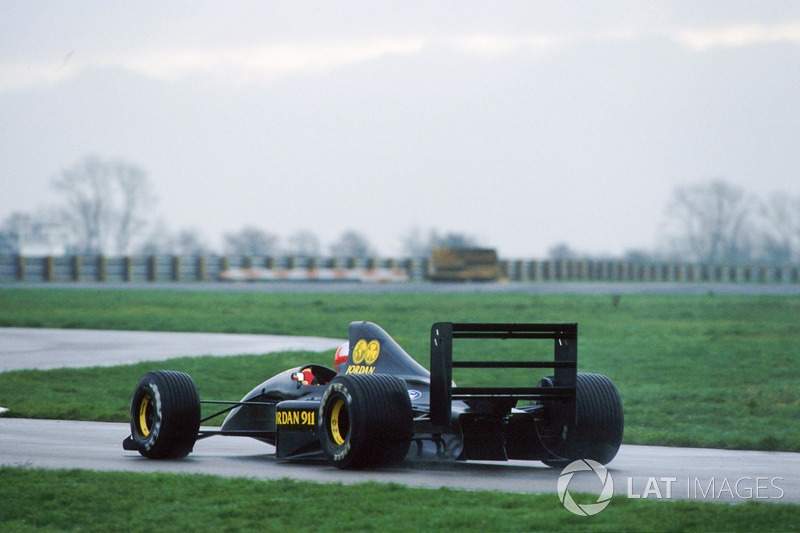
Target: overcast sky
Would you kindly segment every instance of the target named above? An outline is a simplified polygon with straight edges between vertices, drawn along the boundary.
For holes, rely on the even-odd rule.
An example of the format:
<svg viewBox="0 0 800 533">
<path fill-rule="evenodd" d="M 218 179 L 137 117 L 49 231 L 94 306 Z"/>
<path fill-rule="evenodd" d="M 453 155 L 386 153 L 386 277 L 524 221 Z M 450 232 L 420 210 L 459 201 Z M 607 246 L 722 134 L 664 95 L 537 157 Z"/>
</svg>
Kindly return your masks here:
<svg viewBox="0 0 800 533">
<path fill-rule="evenodd" d="M 632 248 L 655 248 L 668 197 L 677 186 L 719 178 L 764 196 L 777 192 L 800 196 L 800 1 L 735 2 L 429 2 L 176 2 L 79 2 L 0 0 L 0 222 L 14 211 L 35 211 L 57 200 L 49 184 L 56 175 L 89 154 L 125 160 L 146 170 L 159 201 L 153 210 L 172 231 L 196 226 L 217 246 L 223 234 L 252 224 L 285 238 L 302 228 L 318 234 L 326 246 L 348 228 L 363 232 L 382 255 L 399 254 L 403 237 L 412 227 L 467 233 L 507 257 L 540 257 L 561 241 L 582 252 L 620 254 Z"/>
</svg>

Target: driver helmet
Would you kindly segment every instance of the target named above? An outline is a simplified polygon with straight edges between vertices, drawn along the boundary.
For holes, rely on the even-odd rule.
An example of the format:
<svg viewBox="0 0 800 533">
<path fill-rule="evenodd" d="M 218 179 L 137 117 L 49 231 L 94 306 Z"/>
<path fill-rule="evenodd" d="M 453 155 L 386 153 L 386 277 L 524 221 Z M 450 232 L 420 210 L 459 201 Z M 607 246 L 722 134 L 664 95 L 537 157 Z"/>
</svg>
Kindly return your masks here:
<svg viewBox="0 0 800 533">
<path fill-rule="evenodd" d="M 346 364 L 348 359 L 349 353 L 349 342 L 344 342 L 336 351 L 334 361 L 334 368 L 338 374 L 340 370 L 339 365 Z"/>
</svg>

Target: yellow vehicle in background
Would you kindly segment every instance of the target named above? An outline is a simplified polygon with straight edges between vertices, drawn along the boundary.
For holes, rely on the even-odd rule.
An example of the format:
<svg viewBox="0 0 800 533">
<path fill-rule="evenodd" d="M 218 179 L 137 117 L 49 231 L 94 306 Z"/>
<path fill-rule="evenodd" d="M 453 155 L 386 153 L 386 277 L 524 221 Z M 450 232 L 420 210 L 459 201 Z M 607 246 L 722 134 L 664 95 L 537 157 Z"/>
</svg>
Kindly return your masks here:
<svg viewBox="0 0 800 533">
<path fill-rule="evenodd" d="M 432 250 L 428 278 L 434 281 L 497 281 L 501 276 L 501 269 L 495 249 L 470 248 L 436 247 Z"/>
</svg>

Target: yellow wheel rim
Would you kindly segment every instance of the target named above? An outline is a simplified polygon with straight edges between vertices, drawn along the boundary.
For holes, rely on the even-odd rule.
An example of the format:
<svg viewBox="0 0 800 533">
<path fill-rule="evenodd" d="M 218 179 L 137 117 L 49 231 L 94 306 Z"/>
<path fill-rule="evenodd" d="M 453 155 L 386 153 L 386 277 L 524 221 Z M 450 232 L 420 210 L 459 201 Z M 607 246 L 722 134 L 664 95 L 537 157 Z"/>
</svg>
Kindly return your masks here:
<svg viewBox="0 0 800 533">
<path fill-rule="evenodd" d="M 340 430 L 340 424 L 342 421 L 341 411 L 345 404 L 342 399 L 337 399 L 334 404 L 331 412 L 330 423 L 330 434 L 337 446 L 341 446 L 345 441 Z"/>
<path fill-rule="evenodd" d="M 150 433 L 150 430 L 148 422 L 148 413 L 152 398 L 149 394 L 145 394 L 142 398 L 140 402 L 139 409 L 139 428 L 141 432 L 143 437 L 148 437 Z"/>
</svg>

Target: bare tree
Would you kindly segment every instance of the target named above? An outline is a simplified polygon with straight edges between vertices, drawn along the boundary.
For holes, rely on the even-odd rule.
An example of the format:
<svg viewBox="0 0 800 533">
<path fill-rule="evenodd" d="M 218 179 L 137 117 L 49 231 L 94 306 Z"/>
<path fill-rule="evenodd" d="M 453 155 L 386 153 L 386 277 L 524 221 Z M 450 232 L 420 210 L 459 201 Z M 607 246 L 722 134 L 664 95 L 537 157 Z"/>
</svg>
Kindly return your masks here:
<svg viewBox="0 0 800 533">
<path fill-rule="evenodd" d="M 548 250 L 548 255 L 551 259 L 556 260 L 575 260 L 581 255 L 566 243 L 562 242 L 550 247 Z"/>
<path fill-rule="evenodd" d="M 658 260 L 657 254 L 645 249 L 633 248 L 625 251 L 623 255 L 623 260 L 636 263 L 642 263 L 653 262 Z"/>
<path fill-rule="evenodd" d="M 174 248 L 174 238 L 169 231 L 165 222 L 163 219 L 159 219 L 153 225 L 147 237 L 135 248 L 134 253 L 142 255 L 147 255 L 170 254 Z"/>
<path fill-rule="evenodd" d="M 288 239 L 288 253 L 294 255 L 306 257 L 317 257 L 320 253 L 320 241 L 313 233 L 307 230 L 301 230 L 292 234 Z"/>
<path fill-rule="evenodd" d="M 338 257 L 354 257 L 365 258 L 371 256 L 373 252 L 367 238 L 358 232 L 352 230 L 348 230 L 342 234 L 338 241 L 330 246 L 330 251 L 333 256 Z"/>
<path fill-rule="evenodd" d="M 409 257 L 426 257 L 430 256 L 431 246 L 430 239 L 425 239 L 422 234 L 422 230 L 418 227 L 414 227 L 410 229 L 401 237 L 403 253 Z"/>
<path fill-rule="evenodd" d="M 252 226 L 247 226 L 235 233 L 227 233 L 224 238 L 225 242 L 225 253 L 236 255 L 257 256 L 267 256 L 275 254 L 277 251 L 278 237 L 274 235 Z"/>
<path fill-rule="evenodd" d="M 112 253 L 123 254 L 129 251 L 132 239 L 146 227 L 154 199 L 145 173 L 138 167 L 119 160 L 104 160 L 95 156 L 87 156 L 71 168 L 63 171 L 53 182 L 54 187 L 63 194 L 65 202 L 63 213 L 74 233 L 80 250 L 89 253 Z"/>
<path fill-rule="evenodd" d="M 437 231 L 432 230 L 429 239 L 432 247 L 437 246 L 455 248 L 473 248 L 478 247 L 477 241 L 474 237 L 458 232 L 449 232 L 442 236 L 439 235 Z"/>
<path fill-rule="evenodd" d="M 19 247 L 18 240 L 17 236 L 12 233 L 8 232 L 4 230 L 0 229 L 0 255 L 8 255 L 15 254 L 19 253 Z"/>
<path fill-rule="evenodd" d="M 755 203 L 753 199 L 740 189 L 720 180 L 715 180 L 701 185 L 680 187 L 675 190 L 667 207 L 667 236 L 674 251 L 680 256 L 687 259 L 708 262 L 749 260 L 752 256 L 756 230 L 753 219 Z"/>
<path fill-rule="evenodd" d="M 16 212 L 6 218 L 0 228 L 0 254 L 16 254 L 20 252 L 22 242 L 24 235 L 30 227 L 35 224 L 34 217 L 28 213 Z"/>
<path fill-rule="evenodd" d="M 137 249 L 137 253 L 145 255 L 170 254 L 187 256 L 194 255 L 194 256 L 205 255 L 212 253 L 211 249 L 206 243 L 205 239 L 199 230 L 195 228 L 183 229 L 176 234 L 169 232 L 166 228 L 166 224 L 162 221 L 158 221 L 155 226 L 155 230 L 151 233 Z"/>
<path fill-rule="evenodd" d="M 119 192 L 119 203 L 117 207 L 118 212 L 116 216 L 117 223 L 112 226 L 116 232 L 116 241 L 117 253 L 123 253 L 128 251 L 133 237 L 145 228 L 148 222 L 144 214 L 155 198 L 150 194 L 145 173 L 139 168 L 120 161 L 112 162 L 112 179 Z"/>
<path fill-rule="evenodd" d="M 430 257 L 433 247 L 466 248 L 473 248 L 478 246 L 476 238 L 458 232 L 448 232 L 442 236 L 436 229 L 429 229 L 427 238 L 423 237 L 422 232 L 417 226 L 411 229 L 402 237 L 404 253 L 412 257 Z"/>
<path fill-rule="evenodd" d="M 763 206 L 761 211 L 765 224 L 763 243 L 763 253 L 766 259 L 778 262 L 785 262 L 794 259 L 800 259 L 800 197 L 793 198 L 783 194 L 775 194 Z"/>
<path fill-rule="evenodd" d="M 180 255 L 192 255 L 196 256 L 209 254 L 211 250 L 207 244 L 203 235 L 199 229 L 195 228 L 188 228 L 180 230 L 175 238 L 175 243 L 173 253 Z"/>
</svg>

